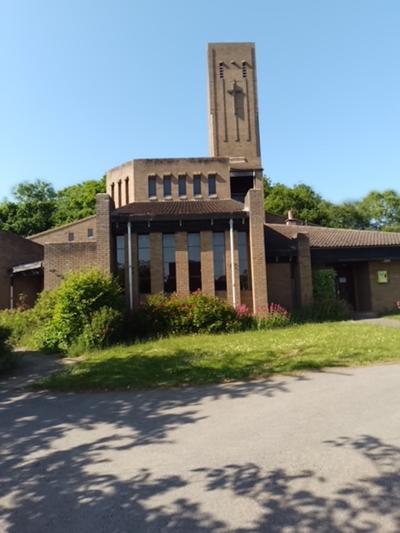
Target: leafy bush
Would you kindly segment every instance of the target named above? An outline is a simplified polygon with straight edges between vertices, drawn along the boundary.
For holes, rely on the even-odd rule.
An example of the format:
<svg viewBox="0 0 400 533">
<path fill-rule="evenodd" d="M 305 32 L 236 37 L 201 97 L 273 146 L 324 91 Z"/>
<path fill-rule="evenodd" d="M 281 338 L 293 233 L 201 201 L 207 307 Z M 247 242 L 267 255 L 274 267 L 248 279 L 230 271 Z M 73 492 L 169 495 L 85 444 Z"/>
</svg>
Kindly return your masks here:
<svg viewBox="0 0 400 533">
<path fill-rule="evenodd" d="M 10 351 L 8 341 L 11 332 L 8 328 L 4 326 L 0 326 L 0 373 L 9 369 L 15 364 L 15 355 Z"/>
<path fill-rule="evenodd" d="M 263 330 L 264 329 L 271 329 L 285 327 L 290 324 L 290 316 L 288 312 L 285 308 L 278 304 L 271 303 L 270 305 L 264 308 L 258 309 L 257 314 L 255 318 L 256 324 L 257 329 Z"/>
<path fill-rule="evenodd" d="M 174 334 L 207 333 L 215 333 L 240 330 L 245 321 L 230 304 L 218 298 L 204 295 L 197 291 L 186 298 L 179 298 L 174 294 L 169 297 L 161 295 L 150 296 L 149 298 L 133 316 L 134 332 L 140 337 L 150 337 Z"/>
<path fill-rule="evenodd" d="M 4 327 L 8 329 L 9 333 L 9 344 L 12 346 L 22 345 L 26 336 L 27 336 L 32 329 L 32 316 L 31 311 L 23 311 L 18 309 L 14 310 L 7 310 L 9 309 L 0 311 L 0 327 Z"/>
<path fill-rule="evenodd" d="M 108 306 L 104 306 L 94 312 L 89 323 L 85 324 L 82 334 L 77 338 L 77 343 L 86 350 L 102 348 L 112 344 L 112 342 L 118 339 L 122 324 L 122 313 L 118 310 Z"/>
<path fill-rule="evenodd" d="M 330 268 L 329 269 L 325 268 L 326 269 L 319 269 L 313 270 L 312 276 L 313 284 L 313 293 L 315 301 L 330 301 L 336 299 L 336 273 L 334 269 Z"/>
<path fill-rule="evenodd" d="M 58 288 L 45 296 L 43 301 L 38 301 L 38 307 L 33 309 L 40 324 L 35 335 L 35 341 L 39 349 L 55 351 L 66 351 L 83 332 L 86 326 L 91 323 L 95 312 L 105 307 L 121 312 L 123 308 L 123 301 L 120 287 L 116 281 L 109 276 L 94 270 L 72 273 L 67 276 Z M 46 299 L 48 303 L 46 307 Z"/>
<path fill-rule="evenodd" d="M 345 320 L 351 317 L 351 310 L 348 304 L 343 300 L 336 300 L 315 301 L 313 304 L 303 307 L 301 310 L 297 310 L 293 315 L 294 322 L 304 323 L 302 322 L 313 322 L 336 321 Z"/>
</svg>

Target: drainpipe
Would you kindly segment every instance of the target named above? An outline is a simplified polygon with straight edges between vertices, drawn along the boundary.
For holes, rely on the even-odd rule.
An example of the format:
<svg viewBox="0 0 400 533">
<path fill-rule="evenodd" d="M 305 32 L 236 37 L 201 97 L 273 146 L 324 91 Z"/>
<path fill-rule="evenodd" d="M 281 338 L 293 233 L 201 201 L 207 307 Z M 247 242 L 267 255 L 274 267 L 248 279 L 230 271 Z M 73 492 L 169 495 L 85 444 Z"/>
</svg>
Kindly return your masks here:
<svg viewBox="0 0 400 533">
<path fill-rule="evenodd" d="M 131 222 L 129 219 L 127 228 L 128 230 L 128 279 L 129 301 L 129 307 L 132 312 L 133 308 L 133 292 L 132 269 L 132 237 Z"/>
<path fill-rule="evenodd" d="M 233 224 L 233 220 L 231 217 L 229 221 L 230 231 L 230 255 L 231 271 L 231 275 L 232 297 L 232 304 L 236 309 L 236 290 L 235 275 L 234 252 L 234 239 Z"/>
<path fill-rule="evenodd" d="M 11 310 L 14 309 L 14 282 L 13 275 L 11 275 L 10 280 L 10 308 Z"/>
</svg>

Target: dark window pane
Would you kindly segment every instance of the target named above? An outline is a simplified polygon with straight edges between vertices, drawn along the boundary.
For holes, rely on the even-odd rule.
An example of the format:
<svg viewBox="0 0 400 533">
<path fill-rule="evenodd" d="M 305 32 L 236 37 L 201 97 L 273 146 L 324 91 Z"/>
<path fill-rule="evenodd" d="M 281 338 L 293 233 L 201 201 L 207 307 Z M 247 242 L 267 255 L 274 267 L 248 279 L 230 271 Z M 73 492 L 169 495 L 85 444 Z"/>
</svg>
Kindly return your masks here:
<svg viewBox="0 0 400 533">
<path fill-rule="evenodd" d="M 227 287 L 226 284 L 225 241 L 225 235 L 222 231 L 217 233 L 213 233 L 213 246 L 214 268 L 214 283 L 216 291 L 226 291 Z"/>
<path fill-rule="evenodd" d="M 74 241 L 74 234 L 73 232 L 69 232 L 68 235 L 68 241 Z"/>
<path fill-rule="evenodd" d="M 202 288 L 201 281 L 201 256 L 200 233 L 188 233 L 187 242 L 188 248 L 189 270 L 189 287 L 191 293 Z"/>
<path fill-rule="evenodd" d="M 215 195 L 216 193 L 216 176 L 214 175 L 209 175 L 208 178 L 208 194 L 211 195 Z"/>
<path fill-rule="evenodd" d="M 94 236 L 94 232 L 93 228 L 88 228 L 87 231 L 87 237 L 89 238 L 93 238 Z"/>
<path fill-rule="evenodd" d="M 164 292 L 171 293 L 176 291 L 176 273 L 175 250 L 175 235 L 171 234 L 163 234 L 163 258 L 164 280 Z"/>
<path fill-rule="evenodd" d="M 185 175 L 181 175 L 180 174 L 178 183 L 179 191 L 179 196 L 184 196 L 187 194 L 186 183 L 186 177 Z"/>
<path fill-rule="evenodd" d="M 155 197 L 156 195 L 156 177 L 154 176 L 150 176 L 148 179 L 148 196 L 151 197 Z"/>
<path fill-rule="evenodd" d="M 138 236 L 138 243 L 139 283 L 139 292 L 142 294 L 151 294 L 151 285 L 150 262 L 150 240 L 149 235 L 145 234 Z"/>
<path fill-rule="evenodd" d="M 116 244 L 115 248 L 116 252 L 117 274 L 117 277 L 121 285 L 124 286 L 125 284 L 125 237 L 122 235 L 118 235 L 116 238 Z"/>
<path fill-rule="evenodd" d="M 171 176 L 164 176 L 163 181 L 163 188 L 164 196 L 171 196 Z"/>
<path fill-rule="evenodd" d="M 193 182 L 193 194 L 196 195 L 201 195 L 201 176 L 199 175 L 194 175 Z"/>
<path fill-rule="evenodd" d="M 238 242 L 239 264 L 240 288 L 242 290 L 251 290 L 251 282 L 249 268 L 249 257 L 248 238 L 247 233 L 243 232 L 238 232 Z"/>
</svg>

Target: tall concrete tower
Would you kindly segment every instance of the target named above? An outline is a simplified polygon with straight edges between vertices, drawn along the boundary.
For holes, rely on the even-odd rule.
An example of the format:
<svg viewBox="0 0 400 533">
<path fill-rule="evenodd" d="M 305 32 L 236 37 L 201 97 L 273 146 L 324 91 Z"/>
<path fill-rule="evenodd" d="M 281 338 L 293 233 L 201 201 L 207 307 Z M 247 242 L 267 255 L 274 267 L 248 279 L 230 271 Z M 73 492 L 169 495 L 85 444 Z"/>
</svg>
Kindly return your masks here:
<svg viewBox="0 0 400 533">
<path fill-rule="evenodd" d="M 214 157 L 229 157 L 231 162 L 231 169 L 240 171 L 251 170 L 258 174 L 262 166 L 261 161 L 258 114 L 255 49 L 254 43 L 209 43 L 208 48 L 209 100 L 209 131 L 210 155 Z"/>
</svg>

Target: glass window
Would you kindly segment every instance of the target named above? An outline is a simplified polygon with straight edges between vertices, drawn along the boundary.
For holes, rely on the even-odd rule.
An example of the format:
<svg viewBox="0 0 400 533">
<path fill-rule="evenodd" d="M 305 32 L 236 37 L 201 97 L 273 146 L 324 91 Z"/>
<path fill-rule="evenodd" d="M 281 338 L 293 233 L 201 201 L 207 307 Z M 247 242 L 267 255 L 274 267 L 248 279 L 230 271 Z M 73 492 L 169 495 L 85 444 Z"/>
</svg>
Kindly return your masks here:
<svg viewBox="0 0 400 533">
<path fill-rule="evenodd" d="M 124 235 L 118 235 L 116 238 L 116 257 L 117 265 L 118 269 L 122 268 L 123 269 L 125 265 L 125 239 Z"/>
<path fill-rule="evenodd" d="M 126 204 L 129 204 L 129 178 L 128 176 L 125 180 L 125 196 Z"/>
<path fill-rule="evenodd" d="M 151 294 L 151 284 L 150 261 L 150 239 L 148 234 L 144 234 L 142 235 L 138 235 L 138 262 L 139 270 L 138 274 L 139 278 L 139 292 L 142 294 Z"/>
<path fill-rule="evenodd" d="M 179 196 L 186 196 L 187 192 L 186 181 L 186 175 L 180 175 L 178 179 Z"/>
<path fill-rule="evenodd" d="M 211 195 L 215 195 L 216 193 L 216 175 L 209 175 L 208 178 L 208 194 Z"/>
<path fill-rule="evenodd" d="M 156 197 L 157 193 L 156 192 L 156 177 L 154 176 L 149 176 L 148 179 L 148 196 L 151 197 Z"/>
<path fill-rule="evenodd" d="M 68 235 L 68 241 L 74 241 L 75 237 L 74 238 L 74 234 L 73 232 L 69 232 Z"/>
<path fill-rule="evenodd" d="M 249 255 L 248 238 L 247 233 L 243 232 L 238 232 L 238 243 L 239 265 L 240 287 L 241 290 L 251 290 L 251 282 L 249 268 Z"/>
<path fill-rule="evenodd" d="M 121 207 L 122 205 L 122 183 L 120 179 L 118 182 L 118 207 Z"/>
<path fill-rule="evenodd" d="M 193 193 L 196 197 L 196 195 L 201 195 L 201 175 L 194 175 L 193 180 Z"/>
<path fill-rule="evenodd" d="M 163 177 L 163 191 L 164 197 L 170 197 L 171 195 L 171 176 L 167 175 Z"/>
<path fill-rule="evenodd" d="M 163 262 L 164 284 L 164 292 L 171 293 L 176 291 L 176 272 L 175 249 L 175 234 L 163 234 Z"/>
<path fill-rule="evenodd" d="M 213 233 L 213 248 L 214 270 L 214 283 L 215 291 L 226 291 L 227 287 L 226 282 L 226 274 L 225 235 L 222 231 L 217 233 Z"/>
<path fill-rule="evenodd" d="M 116 253 L 117 273 L 117 277 L 121 285 L 124 286 L 125 284 L 125 235 L 117 235 L 116 238 Z"/>
<path fill-rule="evenodd" d="M 189 270 L 189 289 L 191 293 L 202 288 L 201 281 L 201 256 L 200 233 L 188 233 L 188 242 L 187 244 L 188 248 Z"/>
<path fill-rule="evenodd" d="M 93 238 L 94 236 L 94 232 L 93 228 L 88 228 L 87 231 L 87 237 L 89 238 Z"/>
</svg>

